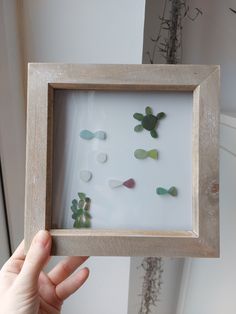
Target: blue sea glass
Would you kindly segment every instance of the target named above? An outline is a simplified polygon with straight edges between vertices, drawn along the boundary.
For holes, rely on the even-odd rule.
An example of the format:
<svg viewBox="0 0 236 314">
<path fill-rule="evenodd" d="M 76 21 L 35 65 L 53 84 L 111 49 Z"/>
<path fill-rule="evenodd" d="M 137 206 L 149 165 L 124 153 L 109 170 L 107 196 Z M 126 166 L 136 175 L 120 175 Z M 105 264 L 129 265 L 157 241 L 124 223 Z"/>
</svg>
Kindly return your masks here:
<svg viewBox="0 0 236 314">
<path fill-rule="evenodd" d="M 80 133 L 80 137 L 86 140 L 90 140 L 94 138 L 100 139 L 101 140 L 105 140 L 106 138 L 106 134 L 105 132 L 100 130 L 95 132 L 94 133 L 88 130 L 82 130 Z"/>
<path fill-rule="evenodd" d="M 82 130 L 80 133 L 80 137 L 86 140 L 90 140 L 94 138 L 94 133 L 90 132 L 92 131 L 86 130 Z"/>
</svg>

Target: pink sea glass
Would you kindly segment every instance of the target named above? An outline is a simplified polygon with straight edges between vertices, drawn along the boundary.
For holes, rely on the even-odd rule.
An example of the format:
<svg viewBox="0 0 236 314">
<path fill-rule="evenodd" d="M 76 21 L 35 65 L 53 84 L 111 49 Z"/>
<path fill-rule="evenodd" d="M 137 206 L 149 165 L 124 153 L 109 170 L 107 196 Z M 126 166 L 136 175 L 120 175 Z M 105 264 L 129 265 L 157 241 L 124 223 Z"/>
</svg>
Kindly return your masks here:
<svg viewBox="0 0 236 314">
<path fill-rule="evenodd" d="M 123 185 L 128 188 L 134 188 L 135 184 L 135 183 L 134 179 L 131 178 L 123 182 Z"/>
</svg>

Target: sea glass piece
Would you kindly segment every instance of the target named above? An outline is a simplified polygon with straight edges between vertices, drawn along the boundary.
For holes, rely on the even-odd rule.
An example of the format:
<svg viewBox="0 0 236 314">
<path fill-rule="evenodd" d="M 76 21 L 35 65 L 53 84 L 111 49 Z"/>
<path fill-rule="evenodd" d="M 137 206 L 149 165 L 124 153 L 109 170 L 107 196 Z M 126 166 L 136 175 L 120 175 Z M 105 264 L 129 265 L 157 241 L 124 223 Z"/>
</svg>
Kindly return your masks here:
<svg viewBox="0 0 236 314">
<path fill-rule="evenodd" d="M 107 161 L 108 157 L 106 153 L 102 153 L 102 152 L 98 154 L 96 159 L 98 159 L 96 160 L 100 163 L 105 163 Z"/>
<path fill-rule="evenodd" d="M 168 194 L 168 192 L 165 188 L 159 187 L 156 189 L 156 193 L 159 195 L 163 195 Z"/>
<path fill-rule="evenodd" d="M 154 129 L 156 126 L 157 122 L 157 118 L 153 115 L 147 115 L 143 118 L 142 123 L 142 125 L 145 129 L 150 131 Z"/>
<path fill-rule="evenodd" d="M 86 140 L 90 140 L 94 138 L 94 135 L 91 131 L 87 130 L 82 130 L 80 133 L 80 137 Z"/>
<path fill-rule="evenodd" d="M 148 157 L 148 152 L 146 150 L 142 149 L 137 149 L 136 151 L 135 149 L 134 156 L 138 159 L 144 159 Z"/>
<path fill-rule="evenodd" d="M 143 130 L 143 126 L 140 124 L 141 125 L 136 125 L 134 129 L 135 132 L 141 132 Z"/>
<path fill-rule="evenodd" d="M 78 205 L 81 209 L 83 207 L 85 199 L 80 199 L 78 203 Z"/>
<path fill-rule="evenodd" d="M 153 113 L 152 108 L 148 106 L 145 108 L 145 113 L 148 115 L 152 115 Z"/>
<path fill-rule="evenodd" d="M 92 172 L 87 170 L 81 170 L 80 173 L 80 179 L 85 182 L 89 182 L 92 178 Z"/>
<path fill-rule="evenodd" d="M 112 189 L 115 188 L 119 187 L 123 185 L 123 182 L 119 180 L 109 180 L 109 185 Z"/>
<path fill-rule="evenodd" d="M 97 139 L 104 140 L 106 139 L 106 133 L 103 131 L 100 130 L 96 132 L 95 131 L 94 135 Z"/>
<path fill-rule="evenodd" d="M 153 138 L 157 138 L 158 136 L 158 134 L 156 130 L 151 130 L 150 133 Z"/>
<path fill-rule="evenodd" d="M 158 157 L 158 151 L 155 149 L 147 151 L 143 149 L 137 149 L 136 151 L 135 149 L 134 156 L 138 159 L 144 159 L 148 157 L 152 158 L 153 159 L 157 159 Z"/>
<path fill-rule="evenodd" d="M 148 151 L 148 156 L 151 158 L 155 160 L 158 159 L 158 151 L 155 149 L 151 149 L 153 150 Z"/>
<path fill-rule="evenodd" d="M 177 193 L 177 188 L 173 186 L 168 190 L 168 193 L 173 196 L 177 196 L 178 192 Z"/>
<path fill-rule="evenodd" d="M 167 190 L 167 189 L 160 187 L 159 186 L 156 190 L 156 193 L 159 195 L 163 195 L 168 194 L 174 197 L 177 196 L 178 192 L 177 193 L 177 188 L 173 186 L 172 187 Z"/>
<path fill-rule="evenodd" d="M 119 180 L 109 180 L 109 186 L 114 189 L 115 188 L 119 187 L 124 186 L 128 188 L 133 188 L 135 186 L 135 182 L 134 179 L 130 178 L 130 179 L 123 181 L 123 182 Z"/>
<path fill-rule="evenodd" d="M 123 185 L 128 188 L 134 188 L 135 184 L 135 183 L 134 179 L 131 178 L 123 182 Z"/>
<path fill-rule="evenodd" d="M 157 118 L 158 120 L 162 119 L 166 117 L 166 114 L 163 112 L 161 112 L 157 114 Z"/>
<path fill-rule="evenodd" d="M 133 116 L 136 120 L 141 121 L 142 121 L 144 117 L 143 114 L 139 113 L 135 113 Z"/>
<path fill-rule="evenodd" d="M 106 138 L 106 134 L 105 132 L 100 130 L 95 132 L 95 133 L 92 132 L 88 130 L 82 130 L 80 133 L 80 137 L 86 140 L 90 140 L 94 138 L 100 139 L 101 140 L 105 140 Z"/>
<path fill-rule="evenodd" d="M 81 200 L 84 200 L 86 196 L 86 194 L 81 192 L 79 192 L 78 195 Z"/>
</svg>

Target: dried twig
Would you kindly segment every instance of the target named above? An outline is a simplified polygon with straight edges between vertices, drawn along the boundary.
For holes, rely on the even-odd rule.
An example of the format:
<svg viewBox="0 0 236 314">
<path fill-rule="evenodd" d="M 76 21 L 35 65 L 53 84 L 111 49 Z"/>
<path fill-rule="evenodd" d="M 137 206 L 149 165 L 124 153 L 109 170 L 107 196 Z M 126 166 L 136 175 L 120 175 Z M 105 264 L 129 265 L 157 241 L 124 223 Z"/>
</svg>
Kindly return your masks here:
<svg viewBox="0 0 236 314">
<path fill-rule="evenodd" d="M 229 8 L 232 12 L 236 14 L 236 10 L 235 10 L 231 8 Z"/>
<path fill-rule="evenodd" d="M 157 306 L 158 301 L 160 301 L 160 297 L 161 293 L 162 283 L 163 265 L 162 258 L 148 257 L 143 259 L 143 261 L 141 265 L 145 272 L 143 279 L 142 292 L 141 296 L 142 296 L 141 306 L 139 312 L 139 314 L 147 314 L 151 313 L 151 309 L 153 306 Z"/>
<path fill-rule="evenodd" d="M 194 21 L 198 16 L 203 14 L 199 8 L 194 8 L 191 13 L 189 2 L 189 0 L 165 0 L 164 2 L 162 15 L 159 17 L 160 23 L 159 29 L 156 37 L 150 39 L 153 44 L 151 51 L 147 51 L 148 58 L 150 63 L 152 64 L 156 61 L 158 54 L 164 59 L 167 64 L 172 64 L 181 63 L 182 55 L 182 35 L 183 23 L 184 19 L 188 18 L 189 20 Z"/>
</svg>

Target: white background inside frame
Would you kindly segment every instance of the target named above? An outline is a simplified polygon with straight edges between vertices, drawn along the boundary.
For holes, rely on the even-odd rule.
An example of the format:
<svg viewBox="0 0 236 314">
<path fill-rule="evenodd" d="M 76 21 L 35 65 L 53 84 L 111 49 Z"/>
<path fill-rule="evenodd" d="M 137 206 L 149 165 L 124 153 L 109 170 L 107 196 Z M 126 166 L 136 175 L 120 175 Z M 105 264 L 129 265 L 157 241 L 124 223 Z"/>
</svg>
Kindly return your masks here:
<svg viewBox="0 0 236 314">
<path fill-rule="evenodd" d="M 78 198 L 77 193 L 84 192 L 91 200 L 91 220 L 92 228 L 160 230 L 192 230 L 192 93 L 184 92 L 129 92 L 85 91 L 57 90 L 55 94 L 54 117 L 54 148 L 53 171 L 53 228 L 72 228 L 74 220 L 72 218 L 71 203 L 73 199 Z M 146 129 L 139 133 L 134 132 L 134 128 L 139 122 L 132 117 L 135 112 L 144 113 L 146 106 L 150 106 L 153 110 L 154 115 L 162 111 L 166 112 L 166 118 L 161 120 L 158 128 L 159 138 L 154 139 Z M 146 150 L 157 149 L 160 157 L 156 160 L 149 158 L 140 161 L 134 157 L 134 151 L 141 148 Z M 80 138 L 80 131 L 86 129 L 94 132 L 100 130 L 106 131 L 107 139 L 103 141 L 98 139 L 86 140 Z M 114 189 L 110 188 L 108 183 L 111 178 L 124 181 L 132 177 L 136 183 L 134 190 L 123 186 Z M 170 188 L 172 186 L 178 187 L 178 197 L 166 195 L 161 196 L 156 194 L 156 187 Z M 92 172 L 92 180 L 86 183 L 80 180 L 80 170 L 88 170 Z M 96 157 L 101 151 L 108 155 L 107 163 L 102 164 L 97 162 Z"/>
</svg>

